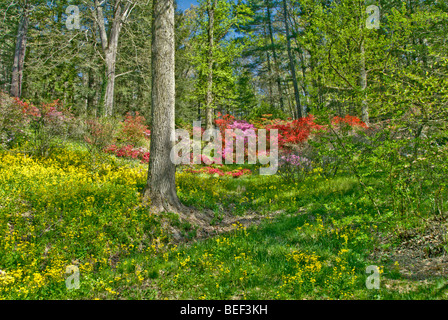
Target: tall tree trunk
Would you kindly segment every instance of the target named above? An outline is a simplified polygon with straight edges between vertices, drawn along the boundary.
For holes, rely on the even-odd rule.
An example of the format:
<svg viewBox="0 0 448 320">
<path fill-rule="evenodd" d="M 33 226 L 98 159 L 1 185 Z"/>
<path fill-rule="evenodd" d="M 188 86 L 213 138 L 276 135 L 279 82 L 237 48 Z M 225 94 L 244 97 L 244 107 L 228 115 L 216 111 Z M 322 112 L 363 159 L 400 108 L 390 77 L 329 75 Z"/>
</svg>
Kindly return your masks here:
<svg viewBox="0 0 448 320">
<path fill-rule="evenodd" d="M 273 96 L 272 79 L 273 79 L 271 63 L 271 59 L 270 55 L 269 50 L 266 50 L 266 57 L 268 72 L 268 85 L 269 103 L 272 107 L 273 105 Z M 264 24 L 263 27 L 265 43 L 265 44 L 267 48 L 267 39 L 266 24 Z"/>
<path fill-rule="evenodd" d="M 362 121 L 366 123 L 367 124 L 369 124 L 369 112 L 367 103 L 366 99 L 367 77 L 366 67 L 365 56 L 364 40 L 361 40 L 360 51 L 360 75 L 359 80 L 362 97 L 361 104 L 361 109 Z"/>
<path fill-rule="evenodd" d="M 305 64 L 305 56 L 303 47 L 296 37 L 294 38 L 296 46 L 299 50 L 300 62 L 301 60 L 300 66 L 302 74 L 302 78 L 301 85 L 303 91 L 305 102 L 301 101 L 302 102 L 302 106 L 303 116 L 306 117 L 307 107 L 310 103 L 309 99 L 309 95 L 307 91 L 306 74 L 306 70 L 307 68 Z M 299 34 L 298 23 L 295 16 L 292 16 L 292 21 L 293 21 L 292 25 L 291 25 L 295 34 Z"/>
<path fill-rule="evenodd" d="M 295 120 L 296 118 L 297 120 L 297 115 L 295 111 L 291 105 L 290 93 L 289 86 L 290 85 L 286 85 L 287 97 L 286 95 L 289 109 L 289 113 L 291 114 L 291 118 Z"/>
<path fill-rule="evenodd" d="M 106 74 L 107 84 L 105 93 L 104 106 L 104 116 L 109 117 L 113 115 L 114 107 L 114 93 L 115 79 L 116 57 L 116 51 L 111 50 L 106 52 Z"/>
<path fill-rule="evenodd" d="M 305 105 L 303 108 L 303 116 L 306 117 L 307 109 L 308 108 L 309 108 L 310 101 L 309 100 L 309 95 L 307 91 L 306 80 L 306 71 L 305 60 L 304 54 L 302 49 L 300 56 L 301 60 L 302 80 L 302 88 L 304 93 L 305 101 Z"/>
<path fill-rule="evenodd" d="M 95 0 L 95 5 L 96 9 L 95 14 L 95 19 L 98 26 L 101 40 L 102 48 L 105 55 L 106 75 L 106 80 L 107 82 L 104 99 L 104 116 L 108 117 L 113 115 L 114 109 L 114 95 L 116 60 L 118 48 L 118 41 L 122 26 L 128 17 L 130 13 L 133 2 L 131 1 L 126 2 L 126 5 L 122 8 L 122 0 L 116 0 L 114 7 L 113 21 L 108 23 L 111 25 L 109 32 L 109 36 L 107 33 L 104 18 L 103 9 L 97 0 Z"/>
<path fill-rule="evenodd" d="M 22 86 L 24 65 L 26 49 L 27 35 L 29 23 L 28 11 L 26 5 L 23 10 L 23 14 L 20 21 L 18 31 L 13 63 L 11 83 L 10 91 L 10 95 L 16 97 L 21 97 L 22 91 Z"/>
<path fill-rule="evenodd" d="M 208 22 L 208 43 L 209 47 L 208 54 L 208 71 L 207 80 L 206 103 L 206 129 L 209 129 L 213 127 L 213 68 L 214 60 L 213 56 L 214 50 L 214 21 L 215 9 L 217 4 L 217 0 L 208 0 L 207 4 Z"/>
<path fill-rule="evenodd" d="M 283 91 L 281 83 L 279 68 L 278 65 L 279 67 L 277 56 L 273 34 L 273 31 L 271 17 L 271 10 L 270 12 L 271 7 L 270 0 L 265 0 L 266 8 L 266 18 L 268 25 L 269 36 L 273 55 L 274 63 L 276 70 L 276 80 L 278 89 L 280 106 L 282 111 L 286 111 L 284 106 Z"/>
<path fill-rule="evenodd" d="M 294 95 L 296 104 L 298 118 L 301 118 L 303 115 L 300 99 L 295 70 L 295 66 L 291 48 L 291 42 L 290 38 L 289 25 L 287 17 L 287 9 L 286 0 L 283 0 L 283 5 L 284 19 L 286 36 L 287 44 L 287 48 L 289 60 L 290 70 L 292 78 L 294 91 Z"/>
<path fill-rule="evenodd" d="M 179 200 L 176 192 L 175 175 L 175 166 L 170 159 L 170 153 L 174 143 L 175 117 L 175 52 L 174 29 L 174 0 L 154 0 L 153 7 L 152 40 L 152 90 L 151 103 L 152 107 L 150 159 L 149 166 L 147 184 L 144 191 L 143 203 L 150 202 L 151 208 L 154 212 L 179 212 L 183 207 Z"/>
</svg>

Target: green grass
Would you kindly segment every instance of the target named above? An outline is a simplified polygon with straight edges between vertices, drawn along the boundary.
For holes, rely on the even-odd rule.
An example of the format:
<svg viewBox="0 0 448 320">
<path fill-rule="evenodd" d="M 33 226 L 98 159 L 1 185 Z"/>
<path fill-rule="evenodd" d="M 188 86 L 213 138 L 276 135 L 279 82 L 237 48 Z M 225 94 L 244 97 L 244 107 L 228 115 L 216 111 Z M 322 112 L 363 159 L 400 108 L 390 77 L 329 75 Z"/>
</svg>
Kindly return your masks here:
<svg viewBox="0 0 448 320">
<path fill-rule="evenodd" d="M 10 299 L 307 299 L 429 299 L 446 298 L 446 281 L 441 278 L 425 284 L 407 279 L 394 269 L 391 261 L 374 261 L 371 254 L 379 245 L 379 235 L 396 232 L 398 227 L 414 228 L 421 219 L 395 216 L 388 213 L 379 216 L 353 176 L 341 175 L 328 180 L 315 171 L 302 183 L 286 183 L 276 176 L 259 176 L 255 167 L 251 176 L 240 178 L 214 177 L 182 173 L 177 174 L 178 193 L 182 202 L 199 209 L 208 208 L 214 210 L 217 224 L 225 211 L 237 216 L 254 213 L 266 218 L 258 225 L 247 227 L 236 225 L 234 231 L 204 240 L 196 240 L 194 226 L 179 222 L 174 214 L 152 215 L 140 206 L 140 191 L 145 183 L 147 166 L 106 155 L 95 159 L 79 146 L 71 145 L 55 152 L 49 159 L 32 159 L 10 152 L 0 152 L 0 267 L 6 274 L 0 275 L 0 297 Z M 379 265 L 383 270 L 380 290 L 365 288 L 367 265 Z M 67 290 L 65 269 L 69 265 L 76 265 L 80 271 L 80 288 Z M 167 223 L 179 227 L 190 241 L 176 245 L 166 227 Z M 407 286 L 412 288 L 407 293 L 402 289 Z M 400 243 L 389 243 L 391 249 Z"/>
</svg>

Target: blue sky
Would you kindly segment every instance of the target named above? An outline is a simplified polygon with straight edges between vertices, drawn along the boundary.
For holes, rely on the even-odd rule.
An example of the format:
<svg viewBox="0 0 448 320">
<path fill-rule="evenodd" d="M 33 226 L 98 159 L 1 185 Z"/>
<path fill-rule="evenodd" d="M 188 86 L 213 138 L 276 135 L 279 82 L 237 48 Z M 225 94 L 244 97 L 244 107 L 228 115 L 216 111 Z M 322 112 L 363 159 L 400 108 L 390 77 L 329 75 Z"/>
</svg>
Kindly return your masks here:
<svg viewBox="0 0 448 320">
<path fill-rule="evenodd" d="M 176 0 L 178 5 L 178 9 L 181 9 L 183 11 L 186 9 L 190 8 L 191 4 L 196 5 L 197 5 L 197 1 L 195 0 Z"/>
</svg>

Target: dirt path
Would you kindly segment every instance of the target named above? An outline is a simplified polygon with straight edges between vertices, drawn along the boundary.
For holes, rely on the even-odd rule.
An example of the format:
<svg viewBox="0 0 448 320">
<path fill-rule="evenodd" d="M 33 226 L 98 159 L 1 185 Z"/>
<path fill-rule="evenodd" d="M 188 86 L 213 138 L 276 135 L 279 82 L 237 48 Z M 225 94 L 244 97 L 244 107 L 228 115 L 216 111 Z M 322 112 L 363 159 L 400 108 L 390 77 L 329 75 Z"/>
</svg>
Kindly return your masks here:
<svg viewBox="0 0 448 320">
<path fill-rule="evenodd" d="M 273 212 L 267 215 L 262 215 L 256 212 L 254 212 L 241 216 L 236 216 L 230 212 L 225 212 L 218 223 L 212 223 L 216 220 L 214 212 L 210 210 L 203 210 L 201 211 L 193 209 L 189 212 L 186 212 L 179 214 L 180 221 L 190 223 L 196 231 L 196 235 L 193 239 L 203 239 L 211 237 L 243 227 L 247 227 L 260 224 L 264 220 L 272 219 L 282 213 L 282 211 Z M 182 236 L 182 231 L 178 228 L 168 224 L 167 226 L 174 238 L 175 242 L 183 242 L 188 241 L 188 237 Z"/>
</svg>

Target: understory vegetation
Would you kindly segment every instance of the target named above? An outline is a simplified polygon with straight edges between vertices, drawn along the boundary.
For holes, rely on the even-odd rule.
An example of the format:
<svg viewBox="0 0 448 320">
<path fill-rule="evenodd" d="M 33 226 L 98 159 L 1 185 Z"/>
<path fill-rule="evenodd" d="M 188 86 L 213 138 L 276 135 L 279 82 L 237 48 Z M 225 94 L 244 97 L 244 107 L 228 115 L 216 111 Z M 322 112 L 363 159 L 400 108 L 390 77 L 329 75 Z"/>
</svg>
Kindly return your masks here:
<svg viewBox="0 0 448 320">
<path fill-rule="evenodd" d="M 413 176 L 426 173 L 425 160 L 419 157 L 411 162 L 415 169 L 408 175 L 406 165 L 386 171 L 386 164 L 374 170 L 365 159 L 354 173 L 350 166 L 361 161 L 361 155 L 354 156 L 350 165 L 335 161 L 340 167 L 337 172 L 326 165 L 319 165 L 319 155 L 312 159 L 313 168 L 305 171 L 297 162 L 280 165 L 279 172 L 284 171 L 287 164 L 294 167 L 298 174 L 266 176 L 258 174 L 259 165 L 181 165 L 176 174 L 178 196 L 185 205 L 202 210 L 213 210 L 215 217 L 212 222 L 218 231 L 205 239 L 197 237 L 198 227 L 169 213 L 154 215 L 141 205 L 141 191 L 146 182 L 147 164 L 132 157 L 118 157 L 102 151 L 92 152 L 90 143 L 66 141 L 44 157 L 39 152 L 30 154 L 26 143 L 0 152 L 0 233 L 0 292 L 3 299 L 319 299 L 423 299 L 446 298 L 446 275 L 442 267 L 447 248 L 446 227 L 446 199 L 448 194 L 444 184 L 446 147 L 434 146 L 434 156 L 426 152 L 432 171 L 431 180 L 412 180 Z M 366 268 L 370 265 L 377 266 L 381 282 L 380 289 L 366 289 Z M 79 289 L 67 289 L 67 266 L 76 266 L 80 271 Z M 425 272 L 411 268 L 420 261 L 435 264 Z M 219 227 L 228 216 L 236 218 L 225 232 L 220 232 Z M 410 243 L 408 256 L 396 254 Z M 245 172 L 237 177 L 216 172 Z M 391 185 L 386 187 L 385 182 L 390 175 L 394 175 Z M 173 237 L 172 226 L 179 231 L 180 237 Z M 347 148 L 349 139 L 347 134 L 345 140 Z M 431 182 L 441 178 L 437 185 Z"/>
<path fill-rule="evenodd" d="M 80 0 L 0 0 L 0 299 L 286 299 L 448 299 L 448 289 L 448 2 L 444 0 L 331 1 L 311 0 Z"/>
</svg>

